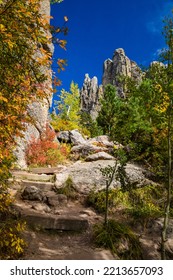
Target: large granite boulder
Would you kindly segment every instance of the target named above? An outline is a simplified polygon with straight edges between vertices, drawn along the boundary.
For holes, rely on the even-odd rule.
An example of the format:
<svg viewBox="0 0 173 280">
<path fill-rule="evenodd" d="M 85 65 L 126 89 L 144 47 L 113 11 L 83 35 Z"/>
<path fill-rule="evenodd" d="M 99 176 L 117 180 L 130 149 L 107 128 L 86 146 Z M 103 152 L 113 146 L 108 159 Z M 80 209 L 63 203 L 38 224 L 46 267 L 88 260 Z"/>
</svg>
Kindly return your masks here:
<svg viewBox="0 0 173 280">
<path fill-rule="evenodd" d="M 117 148 L 123 147 L 117 143 L 117 145 L 110 141 L 109 137 L 105 135 L 103 135 L 88 139 L 84 139 L 80 134 L 78 131 L 74 130 L 73 131 L 69 131 L 70 138 L 73 145 L 71 152 L 74 156 L 75 154 L 75 159 L 80 157 L 85 158 L 90 155 L 102 152 L 106 152 L 107 153 L 112 154 L 114 149 L 115 148 L 119 149 Z M 106 159 L 107 158 L 106 154 L 105 156 L 99 155 L 104 159 Z M 110 160 L 111 155 L 110 156 L 108 155 Z M 96 156 L 97 158 L 99 157 L 97 156 Z"/>
<path fill-rule="evenodd" d="M 99 135 L 101 136 L 97 136 L 93 138 L 88 139 L 88 143 L 90 143 L 90 144 L 102 147 L 113 148 L 114 146 L 114 142 L 109 139 L 109 136 L 105 135 Z"/>
<path fill-rule="evenodd" d="M 72 147 L 71 152 L 73 155 L 77 155 L 80 159 L 80 157 L 84 158 L 89 155 L 93 153 L 97 153 L 103 151 L 107 151 L 107 148 L 105 147 L 100 147 L 95 145 L 87 144 L 87 143 L 83 145 L 79 145 Z"/>
<path fill-rule="evenodd" d="M 57 140 L 60 142 L 71 143 L 69 144 L 75 145 L 86 144 L 86 141 L 79 131 L 76 129 L 68 131 L 61 131 L 57 133 Z"/>
<path fill-rule="evenodd" d="M 94 189 L 99 190 L 104 189 L 106 185 L 106 181 L 105 177 L 101 174 L 101 168 L 107 167 L 108 165 L 113 166 L 115 165 L 115 160 L 102 160 L 98 159 L 97 161 L 92 161 L 88 162 L 78 161 L 73 164 L 69 166 L 64 167 L 64 169 L 60 172 L 56 174 L 55 188 L 59 189 L 63 186 L 67 179 L 70 177 L 77 191 L 82 194 L 87 194 Z M 139 187 L 146 185 L 154 184 L 153 182 L 145 177 L 144 173 L 142 168 L 136 165 L 132 164 L 127 164 L 126 169 L 127 174 L 131 183 Z M 118 180 L 114 180 L 110 187 L 116 187 L 120 186 L 120 182 Z"/>
<path fill-rule="evenodd" d="M 79 145 L 86 144 L 86 141 L 83 137 L 79 132 L 78 130 L 71 130 L 70 132 L 69 130 L 69 134 L 70 140 L 73 145 Z"/>
</svg>

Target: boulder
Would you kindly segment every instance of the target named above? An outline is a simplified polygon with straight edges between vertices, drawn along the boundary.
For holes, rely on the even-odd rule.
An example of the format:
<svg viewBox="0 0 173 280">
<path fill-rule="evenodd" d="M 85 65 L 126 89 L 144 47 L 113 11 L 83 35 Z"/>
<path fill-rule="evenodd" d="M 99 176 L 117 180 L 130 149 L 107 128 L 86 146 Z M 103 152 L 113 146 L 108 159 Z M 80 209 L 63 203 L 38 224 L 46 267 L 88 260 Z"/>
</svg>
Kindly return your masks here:
<svg viewBox="0 0 173 280">
<path fill-rule="evenodd" d="M 79 161 L 75 162 L 75 163 L 67 168 L 64 172 L 64 175 L 62 172 L 60 178 L 58 173 L 56 176 L 55 186 L 59 187 L 64 185 L 65 181 L 64 179 L 70 177 L 71 177 L 72 180 L 75 186 L 75 188 L 79 193 L 86 194 L 90 192 L 90 190 L 94 188 L 99 189 L 104 187 L 105 185 L 105 180 L 102 175 L 100 171 L 100 167 L 107 166 L 107 162 L 103 160 L 104 161 L 90 162 L 83 162 Z M 60 179 L 61 177 L 62 181 L 60 183 Z"/>
<path fill-rule="evenodd" d="M 62 194 L 57 194 L 54 192 L 50 192 L 46 194 L 47 200 L 48 205 L 52 207 L 56 208 L 60 206 L 66 206 L 67 204 L 67 196 Z"/>
<path fill-rule="evenodd" d="M 93 189 L 99 190 L 105 188 L 106 184 L 106 181 L 101 172 L 100 169 L 103 168 L 107 167 L 108 165 L 113 166 L 115 165 L 115 160 L 98 160 L 96 161 L 86 162 L 78 161 L 71 165 L 66 167 L 61 173 L 57 173 L 56 176 L 55 187 L 56 185 L 58 189 L 59 188 L 64 185 L 64 184 L 68 177 L 72 177 L 71 178 L 77 191 L 82 194 L 87 194 Z M 148 185 L 153 184 L 155 183 L 145 177 L 143 173 L 143 169 L 140 167 L 136 165 L 132 164 L 127 164 L 126 169 L 127 174 L 129 177 L 130 182 L 134 184 L 138 187 L 142 186 L 143 185 Z M 111 187 L 116 187 L 120 186 L 120 182 L 118 180 L 114 180 L 111 185 Z"/>
<path fill-rule="evenodd" d="M 21 184 L 23 187 L 23 188 L 28 186 L 29 187 L 34 186 L 39 189 L 40 189 L 41 193 L 43 190 L 44 192 L 51 191 L 53 189 L 54 185 L 54 183 L 48 182 L 43 182 L 35 181 L 35 182 L 27 180 L 23 180 L 22 179 Z"/>
<path fill-rule="evenodd" d="M 95 153 L 103 151 L 107 151 L 108 149 L 105 147 L 100 147 L 95 145 L 89 144 L 85 144 L 83 145 L 79 145 L 72 147 L 71 152 L 73 154 L 78 154 L 82 157 L 85 157 L 91 154 L 91 153 Z"/>
<path fill-rule="evenodd" d="M 92 154 L 103 152 L 112 154 L 114 149 L 118 149 L 123 147 L 121 144 L 110 141 L 109 137 L 105 135 L 101 135 L 84 141 L 86 143 L 73 146 L 71 150 L 72 155 L 75 156 L 75 158 L 75 159 L 80 159 L 80 157 L 84 158 L 87 157 L 86 161 L 87 160 L 92 160 L 105 159 L 105 160 L 109 159 L 113 159 L 113 157 L 105 154 L 101 154 L 94 156 L 88 157 L 86 156 L 90 156 Z M 79 157 L 76 158 L 76 157 L 77 156 Z"/>
<path fill-rule="evenodd" d="M 69 131 L 61 131 L 57 133 L 57 138 L 59 142 L 71 143 L 69 142 L 71 142 L 70 137 Z"/>
<path fill-rule="evenodd" d="M 106 135 L 100 135 L 102 136 L 98 136 L 90 139 L 89 138 L 88 143 L 96 146 L 106 147 L 109 148 L 113 148 L 114 146 L 114 145 L 113 141 L 110 141 L 109 137 Z"/>
<path fill-rule="evenodd" d="M 32 209 L 36 210 L 36 211 L 44 213 L 45 212 L 46 213 L 50 213 L 51 211 L 51 210 L 48 205 L 46 205 L 42 203 L 36 203 L 32 205 Z"/>
<path fill-rule="evenodd" d="M 129 179 L 131 184 L 136 185 L 138 187 L 144 186 L 147 185 L 154 185 L 155 183 L 147 178 L 146 176 L 145 178 L 145 173 L 143 168 L 137 165 L 128 163 L 125 168 L 126 172 L 127 175 Z"/>
<path fill-rule="evenodd" d="M 79 132 L 78 130 L 73 130 L 69 131 L 70 140 L 73 145 L 81 145 L 86 144 L 86 141 L 83 137 Z"/>
<path fill-rule="evenodd" d="M 25 200 L 40 201 L 44 200 L 43 199 L 43 196 L 40 189 L 34 186 L 28 186 L 26 187 L 25 187 L 21 195 L 21 197 Z"/>
<path fill-rule="evenodd" d="M 60 172 L 62 173 L 57 173 L 56 176 L 55 187 L 58 188 L 63 187 L 61 186 L 65 183 L 69 176 L 68 168 L 67 167 L 65 168 Z"/>
<path fill-rule="evenodd" d="M 86 157 L 85 161 L 90 161 L 105 160 L 113 160 L 114 158 L 114 157 L 105 152 L 98 152 L 98 153 L 90 155 Z"/>
</svg>

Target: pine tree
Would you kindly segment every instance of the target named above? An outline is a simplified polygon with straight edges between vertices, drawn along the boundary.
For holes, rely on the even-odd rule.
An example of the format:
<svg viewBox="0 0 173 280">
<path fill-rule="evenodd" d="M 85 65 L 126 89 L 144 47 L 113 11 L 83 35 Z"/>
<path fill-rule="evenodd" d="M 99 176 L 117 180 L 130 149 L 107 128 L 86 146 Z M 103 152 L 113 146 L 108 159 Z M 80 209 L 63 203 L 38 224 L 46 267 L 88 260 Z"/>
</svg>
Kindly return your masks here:
<svg viewBox="0 0 173 280">
<path fill-rule="evenodd" d="M 98 125 L 102 128 L 104 134 L 108 134 L 110 136 L 112 135 L 115 125 L 115 118 L 117 107 L 117 95 L 116 90 L 114 86 L 110 84 L 109 84 L 105 86 L 105 87 L 103 99 L 101 101 L 101 109 L 98 115 L 97 120 Z"/>
</svg>

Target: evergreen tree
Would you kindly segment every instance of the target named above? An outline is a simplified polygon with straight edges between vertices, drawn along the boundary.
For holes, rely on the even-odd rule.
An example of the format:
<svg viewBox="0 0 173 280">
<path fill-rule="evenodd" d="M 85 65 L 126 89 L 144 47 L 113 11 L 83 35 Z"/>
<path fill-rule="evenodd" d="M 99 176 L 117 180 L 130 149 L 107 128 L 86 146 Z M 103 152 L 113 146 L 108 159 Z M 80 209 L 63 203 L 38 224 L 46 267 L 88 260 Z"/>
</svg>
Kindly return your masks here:
<svg viewBox="0 0 173 280">
<path fill-rule="evenodd" d="M 116 103 L 117 105 L 117 95 L 116 90 L 114 86 L 110 84 L 109 84 L 105 86 L 105 87 L 103 99 L 101 101 L 101 109 L 97 118 L 97 122 L 98 124 L 102 129 L 104 134 L 108 134 L 110 137 L 112 134 L 114 129 L 115 123 L 115 117 L 117 108 Z"/>
</svg>

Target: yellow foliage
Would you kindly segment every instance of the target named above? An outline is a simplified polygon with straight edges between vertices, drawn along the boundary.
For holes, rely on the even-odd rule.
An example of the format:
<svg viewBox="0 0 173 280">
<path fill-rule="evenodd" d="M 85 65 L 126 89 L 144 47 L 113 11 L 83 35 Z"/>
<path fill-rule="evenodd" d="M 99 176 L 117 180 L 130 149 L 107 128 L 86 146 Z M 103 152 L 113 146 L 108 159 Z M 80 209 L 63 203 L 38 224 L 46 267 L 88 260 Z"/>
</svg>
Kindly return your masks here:
<svg viewBox="0 0 173 280">
<path fill-rule="evenodd" d="M 159 88 L 159 93 L 161 93 L 159 102 L 155 104 L 154 109 L 160 113 L 165 113 L 167 110 L 169 106 L 170 102 L 170 98 L 167 92 L 162 92 L 162 90 L 163 89 Z"/>
<path fill-rule="evenodd" d="M 75 129 L 79 129 L 79 127 L 77 123 L 72 121 L 68 120 L 61 119 L 61 118 L 57 116 L 58 117 L 53 120 L 52 121 L 51 123 L 54 128 L 56 132 L 63 131 L 71 130 Z"/>
<path fill-rule="evenodd" d="M 10 208 L 12 199 L 8 193 L 7 179 L 10 177 L 10 169 L 15 160 L 13 153 L 16 143 L 16 137 L 22 137 L 22 133 L 25 129 L 28 122 L 32 122 L 32 120 L 26 112 L 29 105 L 33 102 L 37 100 L 41 102 L 46 99 L 51 92 L 50 83 L 48 82 L 51 78 L 50 72 L 51 60 L 51 55 L 49 51 L 44 49 L 45 44 L 51 43 L 51 35 L 48 35 L 50 30 L 49 17 L 40 13 L 40 0 L 17 0 L 13 1 L 9 0 L 4 1 L 0 0 L 0 13 L 1 17 L 0 28 L 0 53 L 1 57 L 0 64 L 0 105 L 1 109 L 0 116 L 0 259 L 15 259 L 19 254 L 23 252 L 24 242 L 19 234 L 23 229 L 23 225 L 16 220 Z"/>
<path fill-rule="evenodd" d="M 0 227 L 1 225 L 0 232 L 0 253 L 1 259 L 17 259 L 24 251 L 25 246 L 26 248 L 26 244 L 25 242 L 20 236 L 21 232 L 25 230 L 25 223 L 22 223 L 11 220 L 10 223 L 1 224 L 3 223 L 1 221 L 0 223 Z"/>
</svg>

